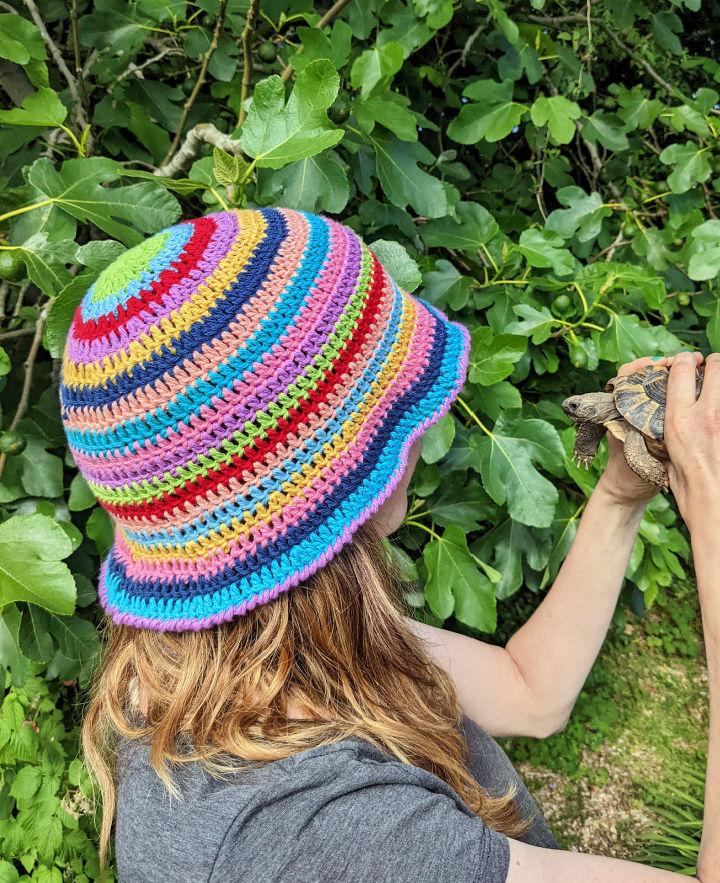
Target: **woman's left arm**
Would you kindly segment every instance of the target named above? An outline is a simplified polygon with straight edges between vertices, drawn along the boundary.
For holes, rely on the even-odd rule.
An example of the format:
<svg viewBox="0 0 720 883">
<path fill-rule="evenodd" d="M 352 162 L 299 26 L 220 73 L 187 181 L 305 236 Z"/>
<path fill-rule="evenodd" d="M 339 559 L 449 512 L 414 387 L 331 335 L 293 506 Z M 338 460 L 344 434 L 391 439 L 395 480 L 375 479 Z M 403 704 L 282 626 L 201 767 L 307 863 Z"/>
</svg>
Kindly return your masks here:
<svg viewBox="0 0 720 883">
<path fill-rule="evenodd" d="M 644 509 L 656 489 L 637 477 L 625 463 L 620 443 L 611 438 L 609 463 L 588 501 L 572 545 L 551 589 L 528 621 L 511 638 L 504 649 L 461 635 L 415 622 L 413 626 L 425 640 L 433 660 L 447 670 L 456 685 L 463 712 L 494 736 L 525 735 L 544 737 L 563 728 L 602 645 L 615 607 Z M 622 367 L 622 373 L 632 373 L 651 361 L 645 357 Z M 671 364 L 671 357 L 656 364 Z"/>
</svg>

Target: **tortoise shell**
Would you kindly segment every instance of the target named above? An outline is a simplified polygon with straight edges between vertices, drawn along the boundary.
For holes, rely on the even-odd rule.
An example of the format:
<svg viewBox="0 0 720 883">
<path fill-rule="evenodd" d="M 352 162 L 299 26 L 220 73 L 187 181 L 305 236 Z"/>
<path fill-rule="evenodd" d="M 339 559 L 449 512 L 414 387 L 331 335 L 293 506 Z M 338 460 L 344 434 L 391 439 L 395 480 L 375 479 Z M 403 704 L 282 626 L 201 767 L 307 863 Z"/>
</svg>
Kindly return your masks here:
<svg viewBox="0 0 720 883">
<path fill-rule="evenodd" d="M 614 393 L 617 409 L 627 422 L 648 437 L 662 442 L 664 436 L 664 421 L 669 368 L 650 366 L 640 372 L 614 378 L 607 383 L 605 389 Z M 696 374 L 696 397 L 701 392 L 704 373 L 701 367 Z"/>
</svg>

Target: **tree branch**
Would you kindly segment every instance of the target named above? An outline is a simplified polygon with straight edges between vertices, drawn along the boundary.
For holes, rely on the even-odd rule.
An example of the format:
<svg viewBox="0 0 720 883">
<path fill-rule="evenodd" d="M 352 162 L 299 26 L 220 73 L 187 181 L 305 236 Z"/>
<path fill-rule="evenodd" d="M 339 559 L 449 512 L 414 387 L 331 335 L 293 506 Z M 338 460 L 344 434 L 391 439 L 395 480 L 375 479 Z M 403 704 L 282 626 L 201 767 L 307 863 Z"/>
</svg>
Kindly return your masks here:
<svg viewBox="0 0 720 883">
<path fill-rule="evenodd" d="M 241 42 L 243 54 L 243 71 L 240 101 L 240 107 L 238 117 L 238 126 L 242 125 L 246 118 L 245 103 L 250 93 L 252 62 L 251 44 L 255 26 L 255 22 L 260 4 L 260 0 L 251 0 L 249 5 L 245 23 L 241 37 Z"/>
<path fill-rule="evenodd" d="M 180 144 L 182 133 L 190 111 L 205 81 L 208 65 L 217 47 L 219 39 L 224 23 L 227 8 L 228 0 L 221 0 L 210 45 L 204 55 L 199 73 L 194 87 L 184 106 L 174 139 L 163 161 L 162 166 L 169 164 Z"/>
<path fill-rule="evenodd" d="M 589 26 L 593 24 L 600 28 L 615 44 L 622 51 L 636 64 L 644 68 L 654 81 L 670 94 L 680 98 L 687 104 L 691 100 L 676 87 L 663 78 L 648 61 L 637 53 L 620 39 L 610 26 L 600 19 L 580 14 L 554 17 L 546 16 L 527 15 L 527 21 L 548 26 L 559 26 L 566 23 L 583 23 Z"/>
<path fill-rule="evenodd" d="M 33 339 L 26 359 L 23 366 L 25 374 L 21 396 L 14 416 L 7 431 L 14 431 L 23 417 L 28 407 L 35 361 L 38 353 L 49 308 L 49 304 L 42 308 L 35 327 Z M 2 453 L 0 457 L 0 476 L 2 476 L 6 460 L 6 454 Z"/>
<path fill-rule="evenodd" d="M 201 123 L 192 128 L 187 134 L 180 148 L 170 161 L 164 163 L 154 171 L 157 176 L 173 177 L 196 157 L 204 144 L 209 144 L 234 155 L 242 155 L 242 150 L 239 141 L 220 131 L 213 124 Z"/>
<path fill-rule="evenodd" d="M 321 30 L 335 19 L 335 18 L 351 0 L 336 0 L 332 7 L 325 13 L 317 23 L 315 27 Z M 285 83 L 293 75 L 293 69 L 291 65 L 287 65 L 282 71 L 281 78 Z M 302 45 L 297 53 L 299 55 L 302 51 Z"/>
<path fill-rule="evenodd" d="M 58 69 L 67 82 L 73 105 L 74 116 L 83 133 L 90 125 L 83 104 L 77 81 L 67 66 L 59 49 L 51 37 L 39 12 L 34 0 L 23 0 L 46 45 Z"/>
</svg>

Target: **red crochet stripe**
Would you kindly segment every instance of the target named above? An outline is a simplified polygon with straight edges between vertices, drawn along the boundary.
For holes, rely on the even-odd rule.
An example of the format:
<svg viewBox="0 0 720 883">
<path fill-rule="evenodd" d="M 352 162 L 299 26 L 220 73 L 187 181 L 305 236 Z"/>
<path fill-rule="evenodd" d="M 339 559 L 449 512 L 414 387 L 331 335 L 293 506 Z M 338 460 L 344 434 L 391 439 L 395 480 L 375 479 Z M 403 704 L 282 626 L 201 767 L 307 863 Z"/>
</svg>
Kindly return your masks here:
<svg viewBox="0 0 720 883">
<path fill-rule="evenodd" d="M 255 446 L 246 448 L 242 453 L 235 454 L 230 462 L 206 476 L 198 476 L 195 480 L 156 500 L 118 504 L 103 504 L 109 513 L 125 518 L 129 516 L 146 517 L 161 516 L 188 501 L 194 501 L 208 491 L 215 489 L 232 477 L 241 477 L 243 472 L 249 469 L 286 438 L 287 434 L 296 430 L 303 421 L 317 406 L 334 387 L 339 376 L 350 363 L 368 336 L 370 325 L 376 317 L 376 310 L 384 285 L 384 272 L 377 258 L 372 254 L 372 283 L 365 309 L 357 328 L 348 345 L 336 363 L 333 369 L 319 385 L 316 391 L 310 391 L 310 396 L 290 418 L 280 418 L 277 428 L 268 430 L 267 438 L 255 440 Z"/>
<path fill-rule="evenodd" d="M 73 320 L 72 333 L 76 339 L 89 340 L 104 337 L 121 328 L 128 320 L 144 311 L 150 304 L 161 302 L 171 287 L 195 268 L 203 256 L 217 225 L 212 218 L 206 217 L 188 222 L 196 228 L 180 256 L 170 267 L 163 270 L 158 278 L 152 282 L 149 289 L 144 289 L 140 294 L 129 299 L 125 305 L 117 305 L 117 317 L 111 312 L 97 319 L 82 320 L 81 306 L 77 308 Z"/>
</svg>

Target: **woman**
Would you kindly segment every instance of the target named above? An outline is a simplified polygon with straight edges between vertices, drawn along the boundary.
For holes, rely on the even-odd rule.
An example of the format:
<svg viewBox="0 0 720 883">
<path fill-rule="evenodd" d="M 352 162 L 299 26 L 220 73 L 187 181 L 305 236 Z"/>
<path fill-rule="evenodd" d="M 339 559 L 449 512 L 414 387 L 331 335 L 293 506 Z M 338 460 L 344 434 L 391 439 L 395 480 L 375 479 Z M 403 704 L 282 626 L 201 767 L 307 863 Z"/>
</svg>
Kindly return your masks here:
<svg viewBox="0 0 720 883">
<path fill-rule="evenodd" d="M 354 232 L 330 220 L 281 208 L 220 213 L 168 229 L 127 252 L 101 274 L 77 310 L 67 343 L 61 389 L 64 423 L 76 463 L 117 525 L 115 543 L 102 568 L 99 597 L 108 616 L 108 641 L 83 726 L 83 749 L 103 794 L 102 856 L 106 854 L 115 807 L 117 860 L 121 881 L 538 881 L 659 881 L 685 878 L 630 863 L 561 851 L 492 735 L 546 736 L 563 727 L 604 638 L 645 505 L 655 491 L 629 471 L 614 441 L 607 467 L 588 503 L 571 550 L 548 596 L 504 649 L 409 620 L 398 603 L 399 582 L 381 540 L 400 526 L 422 433 L 446 412 L 465 381 L 469 333 L 426 302 L 401 292 Z M 694 402 L 694 356 L 682 353 L 671 366 L 667 429 L 673 491 L 693 538 L 708 647 L 712 711 L 709 782 L 720 777 L 718 641 L 720 621 L 713 528 L 718 503 L 720 358 L 709 357 L 703 394 Z M 718 881 L 720 799 L 710 787 L 699 880 Z M 643 358 L 623 367 L 629 372 L 647 363 Z"/>
</svg>

